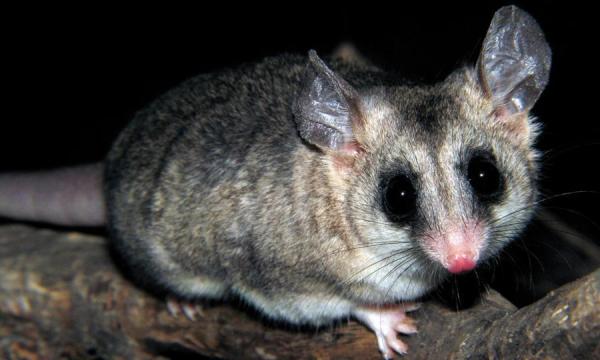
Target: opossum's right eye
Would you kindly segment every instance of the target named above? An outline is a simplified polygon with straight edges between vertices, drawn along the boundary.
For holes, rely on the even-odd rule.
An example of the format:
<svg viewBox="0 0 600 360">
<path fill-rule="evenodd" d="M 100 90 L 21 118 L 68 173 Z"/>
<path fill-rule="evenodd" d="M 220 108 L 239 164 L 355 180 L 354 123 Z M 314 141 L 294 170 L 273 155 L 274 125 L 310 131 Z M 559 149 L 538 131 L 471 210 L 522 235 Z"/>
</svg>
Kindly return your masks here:
<svg viewBox="0 0 600 360">
<path fill-rule="evenodd" d="M 501 196 L 503 191 L 503 180 L 501 175 L 491 156 L 479 154 L 473 157 L 469 162 L 467 172 L 468 179 L 474 192 L 479 199 L 484 202 L 497 202 Z"/>
<path fill-rule="evenodd" d="M 390 178 L 383 186 L 383 197 L 382 201 L 384 210 L 387 216 L 391 221 L 398 222 L 403 222 L 408 220 L 416 211 L 417 194 L 412 182 L 406 175 L 397 175 Z"/>
</svg>

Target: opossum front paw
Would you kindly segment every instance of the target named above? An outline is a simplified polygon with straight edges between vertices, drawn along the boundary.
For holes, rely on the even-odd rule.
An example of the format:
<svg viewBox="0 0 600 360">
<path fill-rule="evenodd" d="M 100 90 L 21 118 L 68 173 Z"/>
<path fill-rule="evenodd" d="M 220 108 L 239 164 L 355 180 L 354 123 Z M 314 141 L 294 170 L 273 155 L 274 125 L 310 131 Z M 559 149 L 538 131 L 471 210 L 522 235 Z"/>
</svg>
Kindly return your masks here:
<svg viewBox="0 0 600 360">
<path fill-rule="evenodd" d="M 185 317 L 194 322 L 199 316 L 203 316 L 203 309 L 199 304 L 192 302 L 179 299 L 169 296 L 166 300 L 168 312 L 174 317 L 178 317 L 180 314 L 184 314 Z"/>
<path fill-rule="evenodd" d="M 356 318 L 372 330 L 376 335 L 379 349 L 385 359 L 392 359 L 395 353 L 402 355 L 407 353 L 408 347 L 403 341 L 397 338 L 398 333 L 409 335 L 417 333 L 417 328 L 414 320 L 407 316 L 406 312 L 412 311 L 418 309 L 420 305 L 413 303 L 408 304 L 403 304 L 390 307 L 362 307 L 355 310 L 354 314 Z"/>
</svg>

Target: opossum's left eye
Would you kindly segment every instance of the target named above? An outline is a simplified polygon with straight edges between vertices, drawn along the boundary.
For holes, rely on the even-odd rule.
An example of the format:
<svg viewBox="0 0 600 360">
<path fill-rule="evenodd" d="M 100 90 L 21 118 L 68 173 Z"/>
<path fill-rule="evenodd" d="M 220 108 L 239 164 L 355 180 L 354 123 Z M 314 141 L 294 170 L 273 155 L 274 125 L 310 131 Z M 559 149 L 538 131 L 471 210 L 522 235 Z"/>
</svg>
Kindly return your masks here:
<svg viewBox="0 0 600 360">
<path fill-rule="evenodd" d="M 383 186 L 383 194 L 382 201 L 384 210 L 387 216 L 391 221 L 398 222 L 403 222 L 410 218 L 415 213 L 416 209 L 417 194 L 411 180 L 406 175 L 397 175 L 388 179 L 386 183 Z"/>
<path fill-rule="evenodd" d="M 500 198 L 503 192 L 503 179 L 492 158 L 489 156 L 478 154 L 471 158 L 468 165 L 467 172 L 468 180 L 475 194 L 481 201 L 488 202 L 495 202 Z"/>
</svg>

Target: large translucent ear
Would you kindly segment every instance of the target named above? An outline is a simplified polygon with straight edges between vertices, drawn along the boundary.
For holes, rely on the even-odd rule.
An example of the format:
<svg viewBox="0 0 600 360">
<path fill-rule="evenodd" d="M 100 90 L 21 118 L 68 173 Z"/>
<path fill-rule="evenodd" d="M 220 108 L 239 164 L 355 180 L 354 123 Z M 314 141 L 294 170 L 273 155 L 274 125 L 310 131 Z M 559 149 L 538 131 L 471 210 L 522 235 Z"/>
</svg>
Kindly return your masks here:
<svg viewBox="0 0 600 360">
<path fill-rule="evenodd" d="M 353 155 L 360 147 L 354 135 L 354 129 L 360 118 L 357 104 L 358 96 L 354 88 L 330 69 L 318 56 L 312 49 L 309 53 L 309 61 L 304 72 L 304 82 L 293 107 L 293 111 L 300 135 L 305 141 L 325 150 L 332 150 Z"/>
<path fill-rule="evenodd" d="M 478 62 L 478 70 L 481 84 L 487 95 L 491 97 L 497 110 L 504 115 L 509 115 L 526 112 L 532 108 L 548 82 L 551 62 L 551 51 L 542 31 L 537 23 L 529 14 L 515 6 L 506 6 L 499 9 L 494 15 L 484 41 Z"/>
</svg>

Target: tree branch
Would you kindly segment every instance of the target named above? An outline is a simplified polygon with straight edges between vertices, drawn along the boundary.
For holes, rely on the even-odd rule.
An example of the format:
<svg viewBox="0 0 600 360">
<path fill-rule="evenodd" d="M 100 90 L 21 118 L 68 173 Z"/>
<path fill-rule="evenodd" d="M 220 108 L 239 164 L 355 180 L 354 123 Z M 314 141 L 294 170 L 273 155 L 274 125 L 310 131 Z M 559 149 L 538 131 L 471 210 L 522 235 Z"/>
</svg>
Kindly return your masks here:
<svg viewBox="0 0 600 360">
<path fill-rule="evenodd" d="M 64 233 L 18 225 L 0 226 L 0 357 L 31 359 L 62 358 L 132 358 L 136 359 L 157 358 L 212 358 L 279 359 L 299 358 L 328 359 L 347 358 L 380 359 L 374 335 L 354 320 L 331 329 L 308 330 L 289 329 L 262 321 L 249 313 L 226 304 L 205 306 L 195 323 L 182 316 L 175 318 L 168 313 L 164 302 L 135 287 L 121 275 L 108 255 L 105 238 L 72 232 Z M 420 334 L 406 338 L 410 352 L 406 359 L 489 358 L 600 358 L 600 269 L 592 274 L 552 292 L 540 301 L 518 310 L 496 292 L 491 291 L 483 296 L 481 302 L 469 309 L 457 312 L 434 302 L 428 302 L 413 314 L 419 324 Z"/>
</svg>

